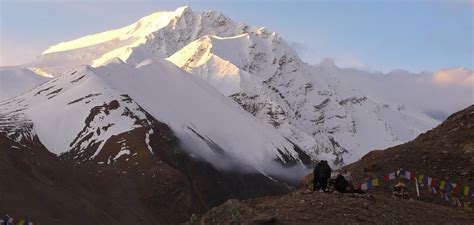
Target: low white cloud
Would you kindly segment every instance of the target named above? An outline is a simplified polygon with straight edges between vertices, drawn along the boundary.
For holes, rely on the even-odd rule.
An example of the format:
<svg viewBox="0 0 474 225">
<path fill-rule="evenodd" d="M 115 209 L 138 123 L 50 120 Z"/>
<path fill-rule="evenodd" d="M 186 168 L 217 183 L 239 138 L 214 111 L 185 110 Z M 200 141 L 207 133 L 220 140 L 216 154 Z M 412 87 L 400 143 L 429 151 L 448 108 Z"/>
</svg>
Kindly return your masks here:
<svg viewBox="0 0 474 225">
<path fill-rule="evenodd" d="M 435 119 L 441 121 L 451 114 L 465 108 L 474 103 L 474 75 L 472 70 L 461 68 L 452 68 L 450 69 L 442 69 L 436 72 L 429 72 L 415 73 L 403 70 L 394 70 L 389 73 L 373 72 L 355 69 L 342 69 L 338 71 L 339 75 L 344 77 L 349 86 L 355 87 L 365 95 L 372 99 L 376 99 L 388 104 L 404 106 L 418 112 L 422 112 Z"/>
<path fill-rule="evenodd" d="M 334 60 L 336 65 L 341 68 L 354 68 L 364 70 L 370 70 L 370 68 L 367 64 L 363 62 L 357 57 L 350 55 L 345 55 L 347 56 L 336 57 Z"/>
<path fill-rule="evenodd" d="M 463 67 L 459 67 L 457 68 L 444 69 L 433 73 L 433 75 L 432 79 L 434 83 L 441 85 L 461 85 L 474 86 L 474 72 L 468 69 L 462 68 Z"/>
</svg>

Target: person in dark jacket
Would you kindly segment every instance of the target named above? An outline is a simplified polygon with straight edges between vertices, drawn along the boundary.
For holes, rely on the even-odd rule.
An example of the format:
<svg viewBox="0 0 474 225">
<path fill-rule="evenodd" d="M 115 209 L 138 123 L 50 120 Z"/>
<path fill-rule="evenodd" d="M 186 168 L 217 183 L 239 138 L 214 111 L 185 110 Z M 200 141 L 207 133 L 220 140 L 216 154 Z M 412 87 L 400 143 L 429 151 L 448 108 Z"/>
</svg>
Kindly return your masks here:
<svg viewBox="0 0 474 225">
<path fill-rule="evenodd" d="M 313 170 L 314 176 L 313 191 L 319 190 L 322 189 L 323 191 L 327 191 L 327 182 L 331 175 L 331 169 L 326 160 L 321 160 L 321 162 L 315 167 L 314 172 Z"/>
<path fill-rule="evenodd" d="M 332 169 L 331 169 L 326 160 L 322 160 L 321 163 L 321 165 L 319 177 L 319 183 L 323 191 L 327 191 L 327 187 L 328 179 L 330 178 Z"/>
<path fill-rule="evenodd" d="M 313 180 L 313 191 L 315 191 L 319 190 L 319 180 L 320 168 L 320 164 L 322 163 L 318 163 L 314 169 L 313 172 L 314 179 Z"/>
<path fill-rule="evenodd" d="M 348 184 L 348 182 L 345 178 L 342 173 L 339 173 L 336 178 L 334 184 L 334 186 L 335 190 L 341 193 L 342 193 L 346 192 Z"/>
</svg>

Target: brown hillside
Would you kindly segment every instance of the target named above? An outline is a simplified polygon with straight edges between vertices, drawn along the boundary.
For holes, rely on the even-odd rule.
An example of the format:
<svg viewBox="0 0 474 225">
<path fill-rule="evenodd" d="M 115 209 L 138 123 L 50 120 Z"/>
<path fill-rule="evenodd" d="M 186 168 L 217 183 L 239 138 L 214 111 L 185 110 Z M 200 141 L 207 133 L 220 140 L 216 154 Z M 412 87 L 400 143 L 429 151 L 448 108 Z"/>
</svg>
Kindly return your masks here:
<svg viewBox="0 0 474 225">
<path fill-rule="evenodd" d="M 188 224 L 337 224 L 472 224 L 474 220 L 474 213 L 465 211 L 443 201 L 439 196 L 422 189 L 422 197 L 415 197 L 413 180 L 409 185 L 411 200 L 402 200 L 391 196 L 391 184 L 369 190 L 367 195 L 311 192 L 307 189 L 312 183 L 312 175 L 308 175 L 303 181 L 303 185 L 300 190 L 281 197 L 267 197 L 243 201 L 233 200 L 211 210 L 200 216 L 194 216 Z M 352 171 L 354 178 L 359 181 L 366 177 L 380 177 L 401 168 L 413 171 L 436 178 L 462 182 L 466 184 L 473 184 L 474 162 L 474 105 L 450 116 L 447 120 L 437 127 L 419 136 L 413 141 L 384 150 L 372 151 L 357 162 L 347 166 L 346 169 Z M 469 201 L 471 197 L 463 197 L 462 200 Z"/>
</svg>

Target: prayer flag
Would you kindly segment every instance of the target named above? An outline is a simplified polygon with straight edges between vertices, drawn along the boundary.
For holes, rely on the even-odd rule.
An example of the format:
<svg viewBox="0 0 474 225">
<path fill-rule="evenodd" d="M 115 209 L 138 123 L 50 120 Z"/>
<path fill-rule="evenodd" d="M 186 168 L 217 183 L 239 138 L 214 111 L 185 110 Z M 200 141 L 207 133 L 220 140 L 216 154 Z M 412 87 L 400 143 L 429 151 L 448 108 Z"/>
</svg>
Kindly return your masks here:
<svg viewBox="0 0 474 225">
<path fill-rule="evenodd" d="M 387 183 L 389 182 L 389 175 L 384 175 L 384 182 Z"/>
<path fill-rule="evenodd" d="M 411 173 L 411 177 L 408 179 L 413 180 L 415 179 L 417 174 L 415 173 L 417 172 L 413 171 Z"/>
<path fill-rule="evenodd" d="M 378 178 L 376 178 L 372 180 L 372 184 L 374 187 L 379 186 L 379 182 Z"/>
<path fill-rule="evenodd" d="M 450 181 L 446 181 L 444 188 L 445 193 L 446 192 L 450 192 L 452 189 L 452 183 Z"/>
<path fill-rule="evenodd" d="M 464 207 L 465 210 L 469 210 L 469 205 L 465 202 L 463 203 Z"/>
<path fill-rule="evenodd" d="M 405 177 L 405 170 L 399 170 L 399 174 L 397 174 L 401 177 Z"/>
<path fill-rule="evenodd" d="M 429 180 L 428 182 L 429 178 L 429 177 L 425 175 L 423 175 L 423 178 L 422 183 L 429 185 Z"/>
<path fill-rule="evenodd" d="M 367 183 L 367 188 L 370 189 L 373 187 L 372 181 L 370 180 L 368 180 Z"/>
<path fill-rule="evenodd" d="M 437 179 L 433 178 L 431 184 L 432 187 L 437 187 L 436 183 L 438 182 L 435 180 Z"/>
<path fill-rule="evenodd" d="M 366 181 L 365 183 L 362 183 L 361 186 L 361 190 L 368 190 L 368 186 Z"/>
<path fill-rule="evenodd" d="M 22 219 L 20 219 L 20 222 L 19 220 L 18 225 L 24 225 L 25 223 L 26 222 Z"/>
<path fill-rule="evenodd" d="M 456 183 L 452 183 L 453 191 L 455 193 L 459 193 L 460 189 L 461 184 L 460 186 L 459 183 L 460 182 Z"/>
<path fill-rule="evenodd" d="M 411 172 L 409 171 L 405 171 L 405 178 L 409 180 L 411 179 Z"/>
<path fill-rule="evenodd" d="M 434 194 L 437 194 L 436 188 L 434 187 L 431 188 L 431 189 Z"/>
<path fill-rule="evenodd" d="M 396 174 L 397 173 L 393 172 L 389 174 L 389 180 L 393 180 L 396 179 Z"/>
<path fill-rule="evenodd" d="M 425 176 L 421 175 L 418 175 L 418 182 L 421 183 L 423 182 L 423 177 Z"/>
<path fill-rule="evenodd" d="M 469 194 L 469 189 L 471 189 L 467 186 L 464 186 L 463 194 L 466 196 Z"/>
<path fill-rule="evenodd" d="M 457 205 L 458 207 L 462 207 L 460 200 L 457 198 L 456 197 Z"/>
<path fill-rule="evenodd" d="M 427 184 L 428 186 L 433 187 L 432 183 L 433 179 L 430 177 L 428 177 L 427 180 L 428 181 Z"/>
</svg>

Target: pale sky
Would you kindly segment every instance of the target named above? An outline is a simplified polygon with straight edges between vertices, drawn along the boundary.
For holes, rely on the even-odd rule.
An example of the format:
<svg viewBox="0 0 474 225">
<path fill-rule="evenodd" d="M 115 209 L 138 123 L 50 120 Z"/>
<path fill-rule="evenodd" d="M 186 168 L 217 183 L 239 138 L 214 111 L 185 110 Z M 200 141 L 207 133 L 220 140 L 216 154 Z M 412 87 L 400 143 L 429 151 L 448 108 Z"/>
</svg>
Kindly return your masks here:
<svg viewBox="0 0 474 225">
<path fill-rule="evenodd" d="M 474 4 L 471 0 L 419 1 L 386 1 L 382 0 L 340 1 L 159 1 L 143 0 L 139 1 L 123 0 L 113 1 L 109 0 L 63 1 L 0 0 L 1 38 L 0 66 L 13 65 L 30 62 L 51 45 L 95 33 L 125 26 L 134 22 L 140 18 L 156 11 L 173 10 L 184 5 L 189 5 L 193 11 L 218 10 L 234 20 L 257 26 L 264 26 L 279 33 L 300 55 L 306 62 L 317 63 L 326 57 L 333 58 L 338 66 L 362 68 L 385 71 L 400 68 L 416 72 L 425 70 L 434 71 L 444 68 L 463 67 L 473 70 L 474 20 Z"/>
</svg>

